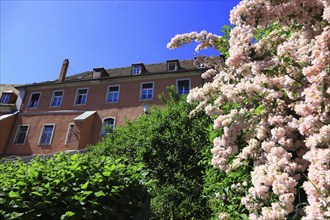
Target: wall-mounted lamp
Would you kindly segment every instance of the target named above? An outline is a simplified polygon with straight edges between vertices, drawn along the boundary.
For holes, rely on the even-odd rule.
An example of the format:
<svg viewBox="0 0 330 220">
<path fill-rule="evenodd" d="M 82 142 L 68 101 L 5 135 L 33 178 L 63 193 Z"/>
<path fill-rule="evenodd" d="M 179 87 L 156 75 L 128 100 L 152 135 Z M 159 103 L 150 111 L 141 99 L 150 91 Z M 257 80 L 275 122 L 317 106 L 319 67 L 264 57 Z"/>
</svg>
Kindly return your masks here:
<svg viewBox="0 0 330 220">
<path fill-rule="evenodd" d="M 143 108 L 144 106 L 144 111 L 145 115 L 148 115 L 149 113 L 150 108 L 149 104 L 144 104 Z"/>
</svg>

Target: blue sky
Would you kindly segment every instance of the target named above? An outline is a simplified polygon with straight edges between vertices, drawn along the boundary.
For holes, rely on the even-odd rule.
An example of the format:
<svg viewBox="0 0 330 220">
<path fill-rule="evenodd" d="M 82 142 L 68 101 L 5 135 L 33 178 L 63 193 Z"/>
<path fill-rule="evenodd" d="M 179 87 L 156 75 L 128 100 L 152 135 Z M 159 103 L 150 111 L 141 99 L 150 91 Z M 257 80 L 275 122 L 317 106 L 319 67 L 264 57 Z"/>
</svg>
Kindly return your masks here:
<svg viewBox="0 0 330 220">
<path fill-rule="evenodd" d="M 222 26 L 229 23 L 229 14 L 231 9 L 238 4 L 239 0 L 199 1 L 55 1 L 7 1 L 1 0 L 1 61 L 0 84 L 23 84 L 57 79 L 64 59 L 69 58 L 70 64 L 67 76 L 91 70 L 95 67 L 113 68 L 127 66 L 137 62 L 150 63 L 164 62 L 170 59 L 192 59 L 194 55 L 194 45 L 172 50 L 167 50 L 166 45 L 172 37 L 179 33 L 205 30 L 219 35 Z M 206 53 L 215 53 L 214 50 Z"/>
</svg>

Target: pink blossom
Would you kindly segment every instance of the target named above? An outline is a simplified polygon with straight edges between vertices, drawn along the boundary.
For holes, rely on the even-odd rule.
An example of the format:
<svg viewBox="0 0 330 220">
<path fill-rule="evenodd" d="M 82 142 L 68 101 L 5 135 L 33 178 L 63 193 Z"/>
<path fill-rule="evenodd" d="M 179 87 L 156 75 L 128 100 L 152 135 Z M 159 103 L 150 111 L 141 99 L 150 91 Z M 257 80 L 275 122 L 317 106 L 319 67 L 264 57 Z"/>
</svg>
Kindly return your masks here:
<svg viewBox="0 0 330 220">
<path fill-rule="evenodd" d="M 205 79 L 209 78 L 216 75 L 217 73 L 217 71 L 213 69 L 210 69 L 208 70 L 201 75 L 202 78 Z"/>
<path fill-rule="evenodd" d="M 264 151 L 268 153 L 270 153 L 271 149 L 274 147 L 275 147 L 275 143 L 272 141 L 263 141 L 261 146 Z"/>
<path fill-rule="evenodd" d="M 196 65 L 203 64 L 208 70 L 203 74 L 203 78 L 210 78 L 211 82 L 207 83 L 201 88 L 192 89 L 187 98 L 188 103 L 199 103 L 192 113 L 203 110 L 214 119 L 214 129 L 223 129 L 223 135 L 214 139 L 214 147 L 211 151 L 213 157 L 212 162 L 215 167 L 227 172 L 238 168 L 246 161 L 254 163 L 251 174 L 252 186 L 241 200 L 249 212 L 249 219 L 286 219 L 294 210 L 296 194 L 296 187 L 303 187 L 307 195 L 308 204 L 304 207 L 306 215 L 303 219 L 330 219 L 329 197 L 330 180 L 330 125 L 330 77 L 329 73 L 330 53 L 330 4 L 328 0 L 295 0 L 285 1 L 243 0 L 230 12 L 230 20 L 234 27 L 230 34 L 229 47 L 229 56 L 225 61 L 216 57 L 197 56 L 195 60 Z M 195 51 L 211 47 L 218 49 L 225 39 L 216 35 L 203 31 L 199 33 L 195 32 L 175 36 L 168 45 L 170 49 L 195 41 L 199 42 Z M 272 193 L 279 196 L 267 207 L 264 202 Z M 267 29 L 261 39 L 256 40 L 252 39 L 254 34 Z M 301 183 L 305 177 L 301 174 L 307 170 L 307 181 Z M 239 147 L 236 143 L 242 143 Z"/>
<path fill-rule="evenodd" d="M 310 135 L 316 132 L 317 132 L 319 126 L 321 126 L 319 119 L 319 117 L 310 115 L 301 120 L 298 129 L 301 134 L 304 135 Z"/>
<path fill-rule="evenodd" d="M 295 180 L 286 173 L 281 173 L 283 174 L 277 174 L 279 175 L 275 176 L 275 180 L 273 183 L 273 192 L 278 195 L 280 195 L 284 193 L 290 193 L 295 192 L 295 187 L 297 183 Z"/>
<path fill-rule="evenodd" d="M 295 195 L 292 193 L 286 193 L 279 196 L 279 198 L 280 203 L 282 203 L 285 208 L 287 213 L 291 213 L 293 211 L 294 207 L 293 208 L 293 203 L 295 199 Z"/>
</svg>

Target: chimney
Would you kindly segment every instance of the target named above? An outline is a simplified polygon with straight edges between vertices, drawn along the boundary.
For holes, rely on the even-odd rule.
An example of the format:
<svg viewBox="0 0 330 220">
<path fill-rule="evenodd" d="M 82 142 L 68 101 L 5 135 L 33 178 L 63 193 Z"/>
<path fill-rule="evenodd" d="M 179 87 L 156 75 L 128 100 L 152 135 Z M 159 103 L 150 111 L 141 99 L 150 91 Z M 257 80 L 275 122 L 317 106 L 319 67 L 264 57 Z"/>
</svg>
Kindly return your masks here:
<svg viewBox="0 0 330 220">
<path fill-rule="evenodd" d="M 61 82 L 65 80 L 66 75 L 69 64 L 69 60 L 67 59 L 66 58 L 63 62 L 60 74 L 58 80 Z"/>
</svg>

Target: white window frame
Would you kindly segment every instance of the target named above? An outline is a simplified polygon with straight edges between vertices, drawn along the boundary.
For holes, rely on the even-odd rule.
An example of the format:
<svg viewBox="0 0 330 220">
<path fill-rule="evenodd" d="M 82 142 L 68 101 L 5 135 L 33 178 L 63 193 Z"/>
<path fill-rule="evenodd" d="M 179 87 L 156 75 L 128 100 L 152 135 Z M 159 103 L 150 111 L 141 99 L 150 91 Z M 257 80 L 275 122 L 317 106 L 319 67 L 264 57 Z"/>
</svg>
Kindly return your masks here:
<svg viewBox="0 0 330 220">
<path fill-rule="evenodd" d="M 191 78 L 185 78 L 181 79 L 176 79 L 176 86 L 177 90 L 180 95 L 184 95 L 185 94 L 180 94 L 179 89 L 179 81 L 184 81 L 188 80 L 189 82 L 189 92 L 191 89 Z M 189 93 L 188 91 L 187 95 Z"/>
<path fill-rule="evenodd" d="M 30 95 L 29 101 L 27 107 L 29 109 L 37 109 L 39 105 L 41 98 L 42 93 L 40 92 L 32 92 Z M 37 106 L 35 107 L 30 107 L 30 104 L 32 97 L 34 94 L 39 94 L 39 98 L 37 104 Z"/>
<path fill-rule="evenodd" d="M 88 96 L 89 90 L 89 88 L 81 88 L 77 88 L 75 97 L 74 104 L 76 106 L 80 106 L 88 104 L 87 103 Z M 85 89 L 87 90 L 86 95 L 86 102 L 83 104 L 77 104 L 78 95 L 78 91 L 80 90 L 84 90 Z"/>
<path fill-rule="evenodd" d="M 16 145 L 24 145 L 27 138 L 30 126 L 30 124 L 22 124 L 18 126 L 16 132 L 15 137 L 13 141 L 13 144 Z M 28 127 L 26 133 L 23 143 L 16 143 L 16 140 L 18 136 L 19 130 L 19 128 L 22 126 L 26 126 Z"/>
<path fill-rule="evenodd" d="M 108 103 L 118 103 L 119 102 L 120 92 L 121 86 L 119 85 L 109 85 L 107 89 L 106 99 L 105 102 Z M 110 92 L 109 91 L 110 87 L 118 87 L 118 100 L 113 102 L 109 101 L 108 100 Z"/>
<path fill-rule="evenodd" d="M 64 90 L 54 90 L 52 96 L 50 103 L 49 107 L 50 106 L 52 108 L 61 107 L 63 100 L 64 94 Z M 53 106 L 52 105 L 54 97 L 54 96 L 56 92 L 62 92 L 61 101 L 59 105 Z"/>
<path fill-rule="evenodd" d="M 107 117 L 102 119 L 102 123 L 101 128 L 100 135 L 103 136 L 107 135 L 109 133 L 105 133 L 104 128 L 104 127 L 105 123 L 104 125 L 105 120 L 109 119 L 113 119 L 114 121 L 113 125 L 113 129 L 115 129 L 116 125 L 116 117 Z"/>
<path fill-rule="evenodd" d="M 43 124 L 40 134 L 38 142 L 38 145 L 42 145 L 46 146 L 47 145 L 51 145 L 52 143 L 53 136 L 55 131 L 56 124 L 52 123 L 46 123 L 48 124 Z M 41 144 L 41 140 L 44 130 L 45 126 L 53 126 L 52 133 L 51 132 L 50 142 L 48 144 L 42 143 Z"/>
<path fill-rule="evenodd" d="M 68 125 L 67 132 L 65 140 L 65 143 L 63 144 L 68 145 L 73 142 L 72 141 L 72 140 L 74 133 L 75 124 L 73 123 L 69 123 Z M 71 130 L 71 128 L 70 130 L 71 126 L 73 126 L 72 131 L 70 142 L 69 144 L 68 142 L 69 134 Z"/>
<path fill-rule="evenodd" d="M 167 62 L 167 66 L 168 72 L 172 72 L 177 71 L 178 67 L 177 61 L 169 61 L 171 62 Z M 173 62 L 175 66 L 174 70 L 171 70 L 170 68 L 170 64 L 172 64 Z"/>
<path fill-rule="evenodd" d="M 8 93 L 4 92 L 4 94 L 3 92 L 0 99 L 0 103 L 3 104 L 8 104 L 11 96 L 12 94 L 13 93 Z"/>
<path fill-rule="evenodd" d="M 132 68 L 132 75 L 140 75 L 142 71 L 142 66 L 140 65 L 133 65 Z M 134 70 L 138 70 L 138 72 L 136 71 Z"/>
<path fill-rule="evenodd" d="M 141 83 L 140 88 L 140 100 L 143 101 L 148 100 L 152 100 L 154 97 L 154 92 L 155 84 L 152 80 L 152 82 L 145 82 Z M 143 95 L 142 91 L 143 93 L 143 85 L 145 84 L 149 84 L 151 83 L 152 85 L 152 96 L 153 97 L 144 99 L 142 97 Z"/>
</svg>

